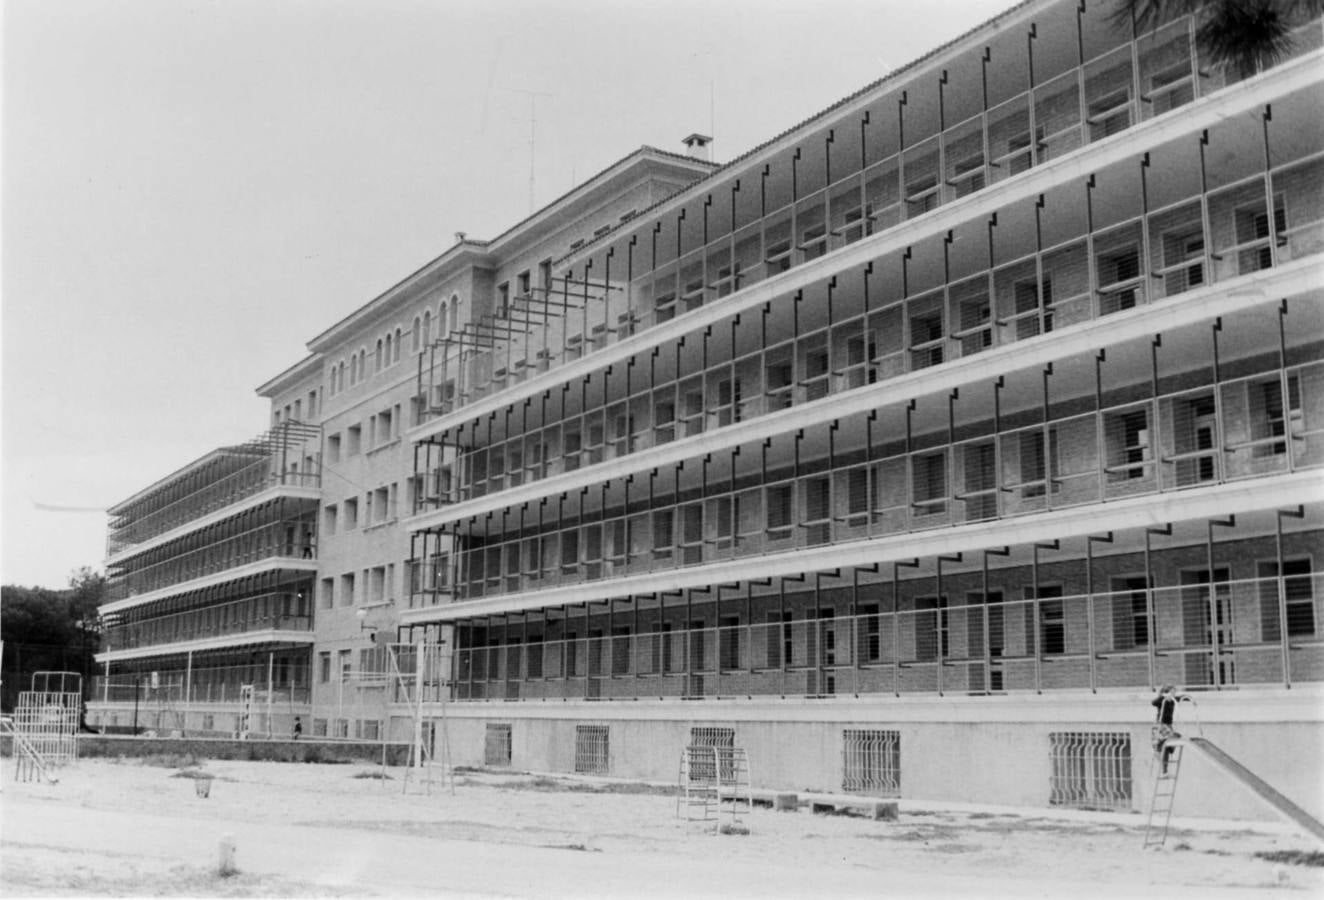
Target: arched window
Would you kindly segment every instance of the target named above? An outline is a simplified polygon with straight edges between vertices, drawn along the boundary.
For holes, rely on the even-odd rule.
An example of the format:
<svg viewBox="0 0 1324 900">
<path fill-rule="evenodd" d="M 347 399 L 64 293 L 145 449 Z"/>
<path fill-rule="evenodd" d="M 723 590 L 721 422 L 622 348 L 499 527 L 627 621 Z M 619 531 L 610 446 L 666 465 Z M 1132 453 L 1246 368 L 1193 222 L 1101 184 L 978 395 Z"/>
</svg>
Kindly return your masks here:
<svg viewBox="0 0 1324 900">
<path fill-rule="evenodd" d="M 374 372 L 381 372 L 384 363 L 383 354 L 383 342 L 381 338 L 378 338 L 375 345 L 374 364 Z"/>
<path fill-rule="evenodd" d="M 386 365 L 389 366 L 393 361 L 392 357 L 393 347 L 393 338 L 392 334 L 388 333 L 385 339 L 385 353 L 384 360 Z"/>
<path fill-rule="evenodd" d="M 393 360 L 393 362 L 399 362 L 401 353 L 402 335 L 402 329 L 397 327 L 394 334 L 395 340 L 395 350 Z"/>
<path fill-rule="evenodd" d="M 450 307 L 450 321 L 449 326 L 451 331 L 458 331 L 458 309 L 460 302 L 458 295 L 453 294 L 451 298 Z"/>
<path fill-rule="evenodd" d="M 343 391 L 346 385 L 345 381 L 346 375 L 346 366 L 343 358 L 338 365 L 338 390 Z"/>
<path fill-rule="evenodd" d="M 437 321 L 438 338 L 444 338 L 446 332 L 447 318 L 447 305 L 444 301 L 440 306 Z"/>
<path fill-rule="evenodd" d="M 413 353 L 418 353 L 421 349 L 420 345 L 421 327 L 419 317 L 417 315 L 413 321 L 413 326 L 411 334 L 411 348 Z"/>
<path fill-rule="evenodd" d="M 361 348 L 358 354 L 359 381 L 366 380 L 367 369 L 366 368 L 367 361 L 366 350 L 365 348 Z"/>
<path fill-rule="evenodd" d="M 426 311 L 423 316 L 422 337 L 423 345 L 425 349 L 431 342 L 431 315 L 430 311 Z"/>
</svg>

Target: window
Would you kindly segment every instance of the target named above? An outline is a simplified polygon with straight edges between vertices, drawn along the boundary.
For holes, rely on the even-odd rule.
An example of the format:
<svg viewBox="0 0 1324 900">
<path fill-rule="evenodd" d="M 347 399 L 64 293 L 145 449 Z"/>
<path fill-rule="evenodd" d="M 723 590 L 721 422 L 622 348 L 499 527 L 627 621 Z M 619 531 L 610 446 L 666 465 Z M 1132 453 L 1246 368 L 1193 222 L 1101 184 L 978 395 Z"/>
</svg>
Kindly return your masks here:
<svg viewBox="0 0 1324 900">
<path fill-rule="evenodd" d="M 961 197 L 982 189 L 985 184 L 983 153 L 977 153 L 955 162 L 953 169 L 954 175 L 952 182 L 957 197 Z"/>
<path fill-rule="evenodd" d="M 1289 637 L 1308 637 L 1316 634 L 1313 588 L 1314 580 L 1311 576 L 1311 558 L 1284 560 L 1280 580 L 1278 562 L 1259 562 L 1258 569 L 1262 632 L 1262 641 L 1281 641 L 1279 590 L 1281 584 L 1286 610 L 1287 632 Z"/>
<path fill-rule="evenodd" d="M 322 530 L 324 535 L 332 535 L 336 533 L 336 526 L 338 507 L 334 504 L 328 504 L 323 509 L 323 517 Z"/>
<path fill-rule="evenodd" d="M 1287 448 L 1286 441 L 1269 441 L 1268 439 L 1299 435 L 1304 429 L 1299 378 L 1294 372 L 1286 375 L 1288 402 L 1285 409 L 1283 401 L 1282 379 L 1278 377 L 1262 382 L 1248 383 L 1248 400 L 1252 417 L 1252 438 L 1259 442 L 1254 449 L 1254 456 L 1261 457 L 1286 454 Z"/>
<path fill-rule="evenodd" d="M 1129 127 L 1131 118 L 1129 90 L 1123 89 L 1106 95 L 1090 103 L 1088 109 L 1088 119 L 1090 126 L 1090 140 L 1095 141 L 1115 134 Z"/>
<path fill-rule="evenodd" d="M 599 725 L 576 725 L 574 770 L 576 773 L 595 774 L 606 774 L 609 770 L 609 726 Z"/>
<path fill-rule="evenodd" d="M 857 630 L 859 637 L 859 656 L 862 662 L 878 662 L 881 658 L 881 645 L 879 608 L 878 604 L 863 604 L 858 607 Z"/>
<path fill-rule="evenodd" d="M 1192 101 L 1194 96 L 1191 80 L 1191 67 L 1189 58 L 1185 58 L 1180 61 L 1154 73 L 1150 78 L 1150 89 L 1149 98 L 1152 102 L 1154 115 L 1162 114 Z"/>
<path fill-rule="evenodd" d="M 512 724 L 487 723 L 485 727 L 484 754 L 484 765 L 491 766 L 510 766 L 512 759 Z"/>
<path fill-rule="evenodd" d="M 936 597 L 917 597 L 914 602 L 917 612 L 914 625 L 915 635 L 914 658 L 918 661 L 934 661 L 940 658 L 945 659 L 949 654 L 949 624 L 947 595 Z"/>
<path fill-rule="evenodd" d="M 346 431 L 345 452 L 346 456 L 353 456 L 359 454 L 361 450 L 361 440 L 362 430 L 361 425 L 357 424 L 349 427 Z"/>
<path fill-rule="evenodd" d="M 529 270 L 525 270 L 517 276 L 518 296 L 522 298 L 527 298 L 531 290 L 531 274 Z"/>
<path fill-rule="evenodd" d="M 382 338 L 378 338 L 376 342 L 374 354 L 374 372 L 380 372 L 385 364 L 384 345 Z"/>
<path fill-rule="evenodd" d="M 1099 254 L 1096 267 L 1100 294 L 1100 313 L 1106 314 L 1133 308 L 1139 300 L 1140 255 L 1138 246 L 1132 245 Z"/>
<path fill-rule="evenodd" d="M 945 451 L 923 455 L 917 455 L 912 458 L 913 471 L 912 494 L 914 514 L 918 516 L 945 514 L 947 508 L 946 457 Z"/>
<path fill-rule="evenodd" d="M 912 313 L 910 318 L 911 360 L 913 370 L 941 364 L 944 360 L 943 312 L 940 306 L 935 308 L 925 303 L 926 308 L 922 308 Z"/>
<path fill-rule="evenodd" d="M 792 612 L 769 612 L 766 637 L 767 663 L 768 668 L 779 668 L 793 664 L 793 651 Z"/>
<path fill-rule="evenodd" d="M 508 316 L 510 295 L 510 286 L 509 282 L 503 282 L 497 286 L 496 307 L 493 314 L 498 317 L 503 317 Z"/>
<path fill-rule="evenodd" d="M 787 484 L 773 486 L 766 489 L 765 503 L 767 536 L 769 540 L 782 540 L 792 537 L 793 514 L 792 486 Z"/>
<path fill-rule="evenodd" d="M 1165 295 L 1173 295 L 1199 286 L 1205 283 L 1203 259 L 1205 246 L 1202 228 L 1198 223 L 1165 233 L 1162 237 Z"/>
<path fill-rule="evenodd" d="M 674 519 L 673 509 L 654 511 L 652 519 L 652 538 L 653 560 L 671 559 L 674 540 L 673 531 Z"/>
<path fill-rule="evenodd" d="M 422 346 L 425 348 L 431 345 L 432 319 L 430 310 L 423 313 L 422 324 Z"/>
<path fill-rule="evenodd" d="M 1051 767 L 1050 784 L 1050 804 L 1084 809 L 1130 809 L 1132 805 L 1131 740 L 1129 734 L 1122 732 L 1053 732 L 1049 734 Z"/>
<path fill-rule="evenodd" d="M 842 769 L 843 773 L 842 789 L 849 792 L 888 797 L 900 797 L 900 731 L 844 729 L 843 734 Z"/>
<path fill-rule="evenodd" d="M 858 467 L 846 471 L 846 489 L 847 493 L 846 502 L 847 511 L 850 518 L 847 524 L 856 525 L 862 525 L 868 522 L 867 516 L 871 511 L 871 494 L 869 486 L 869 469 L 862 467 Z"/>
<path fill-rule="evenodd" d="M 1149 474 L 1147 462 L 1150 458 L 1150 446 L 1147 408 L 1110 414 L 1105 418 L 1105 434 L 1108 455 L 1107 462 L 1109 480 L 1114 482 L 1143 478 Z"/>
<path fill-rule="evenodd" d="M 390 492 L 389 487 L 384 486 L 372 491 L 370 503 L 371 503 L 370 514 L 371 519 L 374 524 L 386 522 L 391 516 Z"/>
<path fill-rule="evenodd" d="M 1269 218 L 1262 204 L 1238 209 L 1234 212 L 1235 228 L 1237 245 L 1243 248 L 1238 253 L 1238 273 L 1244 274 L 1268 268 L 1273 265 L 1273 254 L 1269 239 L 1276 236 L 1279 241 L 1283 241 L 1287 226 L 1284 196 L 1279 194 L 1275 199 L 1275 204 L 1272 236 L 1269 225 Z"/>
<path fill-rule="evenodd" d="M 1147 600 L 1147 580 L 1145 576 L 1124 576 L 1111 579 L 1113 646 L 1114 650 L 1127 650 L 1149 646 L 1149 636 Z"/>
<path fill-rule="evenodd" d="M 1048 430 L 1048 452 L 1045 460 L 1044 430 L 1036 429 L 1021 432 L 1019 436 L 1019 447 L 1021 494 L 1023 498 L 1041 497 L 1050 489 L 1055 494 L 1061 489 L 1056 480 L 1059 475 L 1059 444 L 1057 428 L 1051 426 Z"/>
<path fill-rule="evenodd" d="M 348 498 L 343 502 L 343 516 L 344 530 L 348 531 L 358 527 L 358 497 Z"/>
<path fill-rule="evenodd" d="M 329 609 L 334 607 L 334 577 L 321 578 L 319 598 L 319 607 L 323 609 Z"/>
<path fill-rule="evenodd" d="M 672 627 L 670 623 L 653 623 L 652 629 L 653 635 L 651 645 L 651 672 L 656 673 L 670 671 L 672 663 Z"/>
<path fill-rule="evenodd" d="M 1061 586 L 1040 586 L 1037 593 L 1039 611 L 1040 639 L 1039 650 L 1042 655 L 1059 655 L 1065 653 L 1065 612 Z M 1030 601 L 1036 599 L 1036 591 L 1028 586 L 1025 590 L 1025 600 Z"/>
<path fill-rule="evenodd" d="M 341 649 L 337 655 L 337 672 L 340 682 L 348 681 L 352 674 L 352 651 L 349 649 Z"/>
<path fill-rule="evenodd" d="M 356 577 L 354 573 L 346 573 L 341 576 L 341 586 L 339 602 L 339 606 L 350 606 L 355 604 L 355 585 Z"/>
<path fill-rule="evenodd" d="M 1041 303 L 1039 291 L 1039 282 L 1032 280 L 1016 282 L 1013 287 L 1016 318 L 1016 338 L 1020 340 L 1053 330 L 1052 293 L 1052 280 L 1046 277 L 1042 282 L 1043 290 Z"/>
<path fill-rule="evenodd" d="M 740 639 L 739 618 L 734 616 L 724 616 L 719 619 L 719 666 L 725 670 L 734 670 L 740 668 Z"/>
</svg>

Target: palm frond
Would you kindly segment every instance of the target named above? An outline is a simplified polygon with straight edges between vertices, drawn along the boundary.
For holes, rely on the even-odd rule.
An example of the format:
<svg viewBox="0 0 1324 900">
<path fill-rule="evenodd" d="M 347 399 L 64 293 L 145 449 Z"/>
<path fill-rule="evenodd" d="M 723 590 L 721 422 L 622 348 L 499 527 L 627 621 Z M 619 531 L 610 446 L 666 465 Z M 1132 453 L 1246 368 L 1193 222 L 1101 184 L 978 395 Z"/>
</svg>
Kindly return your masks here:
<svg viewBox="0 0 1324 900">
<path fill-rule="evenodd" d="M 1248 76 L 1276 64 L 1289 55 L 1292 47 L 1292 25 L 1284 10 L 1284 5 L 1273 0 L 1217 0 L 1208 5 L 1196 32 L 1196 41 L 1215 65 L 1234 69 L 1243 76 Z"/>
</svg>

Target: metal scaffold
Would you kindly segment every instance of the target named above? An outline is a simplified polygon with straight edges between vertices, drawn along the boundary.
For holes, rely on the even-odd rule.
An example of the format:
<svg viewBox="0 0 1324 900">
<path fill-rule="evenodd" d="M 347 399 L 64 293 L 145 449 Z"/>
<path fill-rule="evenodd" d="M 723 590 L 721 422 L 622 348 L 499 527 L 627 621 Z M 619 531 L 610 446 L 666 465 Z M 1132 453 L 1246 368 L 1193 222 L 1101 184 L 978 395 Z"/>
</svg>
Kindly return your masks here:
<svg viewBox="0 0 1324 900">
<path fill-rule="evenodd" d="M 40 777 L 53 783 L 57 780 L 53 770 L 76 761 L 78 755 L 77 738 L 82 708 L 82 675 L 70 672 L 35 672 L 32 677 L 32 690 L 20 692 L 13 717 L 4 719 L 4 729 L 12 733 L 15 747 L 16 780 L 27 781 Z"/>
<path fill-rule="evenodd" d="M 348 678 L 361 686 L 383 687 L 384 721 L 389 721 L 391 705 L 404 705 L 410 722 L 409 750 L 401 792 L 408 793 L 412 782 L 418 782 L 429 794 L 437 779 L 434 766 L 439 763 L 441 768 L 440 781 L 454 794 L 454 775 L 447 723 L 442 644 L 419 641 L 415 643 L 389 643 L 381 645 L 372 665 L 352 671 Z M 425 715 L 424 703 L 435 702 L 439 712 L 434 716 Z M 385 763 L 389 729 L 382 729 L 383 765 Z"/>
</svg>

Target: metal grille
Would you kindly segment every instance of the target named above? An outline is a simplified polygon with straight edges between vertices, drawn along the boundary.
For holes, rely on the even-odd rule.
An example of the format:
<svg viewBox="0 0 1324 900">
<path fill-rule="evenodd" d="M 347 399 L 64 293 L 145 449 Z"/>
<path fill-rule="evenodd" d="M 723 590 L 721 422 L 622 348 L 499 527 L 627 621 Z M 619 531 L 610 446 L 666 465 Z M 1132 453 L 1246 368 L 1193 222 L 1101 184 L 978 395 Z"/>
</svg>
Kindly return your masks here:
<svg viewBox="0 0 1324 900">
<path fill-rule="evenodd" d="M 485 729 L 484 764 L 488 766 L 510 766 L 512 759 L 512 725 L 504 723 L 487 723 Z"/>
<path fill-rule="evenodd" d="M 23 736 L 33 751 L 39 755 L 47 766 L 60 766 L 77 761 L 77 735 L 81 697 L 81 693 L 61 691 L 34 690 L 21 692 L 14 711 L 13 726 L 15 732 Z"/>
<path fill-rule="evenodd" d="M 688 748 L 720 748 L 728 750 L 734 747 L 734 729 L 723 727 L 691 727 Z M 690 765 L 690 779 L 712 781 L 717 774 L 714 768 L 718 755 L 723 759 L 723 781 L 730 781 L 729 767 L 731 755 L 726 753 L 715 755 L 701 754 L 691 754 Z"/>
<path fill-rule="evenodd" d="M 844 791 L 890 797 L 900 796 L 900 733 L 896 731 L 845 729 L 843 733 L 843 748 L 842 755 L 843 777 L 842 786 Z"/>
<path fill-rule="evenodd" d="M 575 757 L 575 772 L 589 774 L 606 774 L 609 770 L 609 726 L 593 725 L 577 725 L 576 730 Z"/>
<path fill-rule="evenodd" d="M 1132 801 L 1132 757 L 1130 735 L 1122 732 L 1050 732 L 1051 779 L 1050 804 L 1085 809 L 1130 809 Z"/>
</svg>

